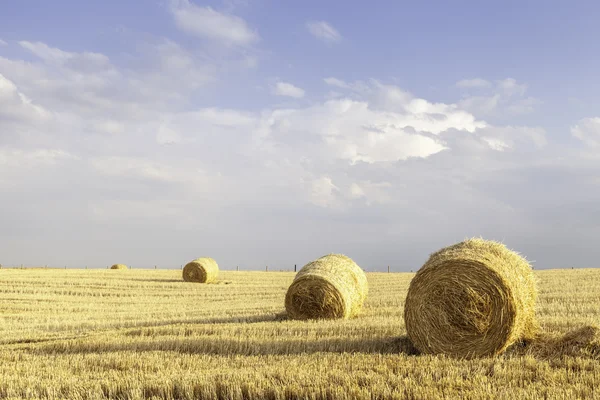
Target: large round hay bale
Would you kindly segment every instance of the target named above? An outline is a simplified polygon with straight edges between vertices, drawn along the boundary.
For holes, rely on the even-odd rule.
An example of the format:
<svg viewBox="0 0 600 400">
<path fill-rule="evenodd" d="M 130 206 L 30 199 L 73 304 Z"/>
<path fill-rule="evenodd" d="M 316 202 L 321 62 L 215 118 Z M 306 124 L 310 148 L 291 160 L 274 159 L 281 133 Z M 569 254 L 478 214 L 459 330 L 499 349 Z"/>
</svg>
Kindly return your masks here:
<svg viewBox="0 0 600 400">
<path fill-rule="evenodd" d="M 183 270 L 183 279 L 187 282 L 209 283 L 217 281 L 219 269 L 218 265 L 214 259 L 206 257 L 196 259 L 186 264 Z"/>
<path fill-rule="evenodd" d="M 419 351 L 428 354 L 445 354 L 462 358 L 497 355 L 519 339 L 533 339 L 538 329 L 534 309 L 537 296 L 536 285 L 531 266 L 525 259 L 500 243 L 478 239 L 471 239 L 442 249 L 432 254 L 410 283 L 407 296 L 404 315 L 408 336 Z"/>
<path fill-rule="evenodd" d="M 115 264 L 111 266 L 110 269 L 128 269 L 128 267 L 124 264 Z"/>
<path fill-rule="evenodd" d="M 349 318 L 356 316 L 360 311 L 368 292 L 368 281 L 363 271 L 351 258 L 338 254 L 330 254 L 313 261 L 306 265 L 299 271 L 287 292 L 285 300 L 285 306 L 289 316 L 294 319 L 313 319 L 322 318 L 326 319 Z"/>
</svg>

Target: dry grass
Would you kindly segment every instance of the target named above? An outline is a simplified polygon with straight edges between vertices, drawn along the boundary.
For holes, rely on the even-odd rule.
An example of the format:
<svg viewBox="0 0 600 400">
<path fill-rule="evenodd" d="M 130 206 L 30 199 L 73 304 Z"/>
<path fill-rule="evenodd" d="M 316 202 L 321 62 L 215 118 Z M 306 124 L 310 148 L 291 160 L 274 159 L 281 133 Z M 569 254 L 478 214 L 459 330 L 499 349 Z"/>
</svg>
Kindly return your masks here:
<svg viewBox="0 0 600 400">
<path fill-rule="evenodd" d="M 537 292 L 532 269 L 526 260 L 500 243 L 479 239 L 471 239 L 442 249 L 432 254 L 412 281 L 406 299 L 405 320 L 409 337 L 421 352 L 431 354 L 443 354 L 467 358 L 499 354 L 519 340 L 533 339 L 537 335 L 539 327 L 535 319 L 535 304 Z"/>
<path fill-rule="evenodd" d="M 287 292 L 285 300 L 285 304 L 288 315 L 292 318 L 301 320 L 322 318 L 329 319 L 342 319 L 355 317 L 359 314 L 368 293 L 368 283 L 364 272 L 353 260 L 346 256 L 338 254 L 329 254 L 307 264 L 299 271 Z"/>
<path fill-rule="evenodd" d="M 537 271 L 539 295 L 537 315 L 543 330 L 549 333 L 549 343 L 515 347 L 499 357 L 486 357 L 469 361 L 430 355 L 418 356 L 408 342 L 402 314 L 409 283 L 414 274 L 368 273 L 369 294 L 360 317 L 347 320 L 287 320 L 284 316 L 284 297 L 295 274 L 274 272 L 220 272 L 231 285 L 189 285 L 181 281 L 181 271 L 128 270 L 116 275 L 107 270 L 0 270 L 0 398 L 99 399 L 140 399 L 145 398 L 202 399 L 422 399 L 467 398 L 471 399 L 600 398 L 600 344 L 594 331 L 562 341 L 565 333 L 589 325 L 600 325 L 600 270 Z M 548 352 L 548 348 L 563 349 L 563 354 Z"/>
<path fill-rule="evenodd" d="M 182 273 L 184 281 L 188 282 L 209 283 L 217 282 L 219 270 L 218 265 L 214 259 L 205 257 L 196 259 L 186 264 Z"/>
</svg>

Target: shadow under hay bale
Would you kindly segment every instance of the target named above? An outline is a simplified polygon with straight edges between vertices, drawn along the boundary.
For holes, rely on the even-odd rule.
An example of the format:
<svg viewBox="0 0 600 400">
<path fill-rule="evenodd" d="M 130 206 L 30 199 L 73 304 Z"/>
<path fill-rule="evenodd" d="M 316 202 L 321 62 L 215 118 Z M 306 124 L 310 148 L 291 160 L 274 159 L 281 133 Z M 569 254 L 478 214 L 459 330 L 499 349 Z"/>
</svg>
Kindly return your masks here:
<svg viewBox="0 0 600 400">
<path fill-rule="evenodd" d="M 217 282 L 219 269 L 218 265 L 214 259 L 206 257 L 196 259 L 186 264 L 183 270 L 183 280 L 187 282 L 210 283 Z"/>
<path fill-rule="evenodd" d="M 478 239 L 471 239 L 442 249 L 434 253 L 417 273 L 410 284 L 405 305 L 405 322 L 408 335 L 417 349 L 424 354 L 444 354 L 461 358 L 470 358 L 500 354 L 515 342 L 534 338 L 539 330 L 535 317 L 536 286 L 531 267 L 526 260 L 500 243 Z"/>
<path fill-rule="evenodd" d="M 368 285 L 366 277 L 363 271 L 353 260 L 346 256 L 338 254 L 329 254 L 307 264 L 299 271 L 287 292 L 285 300 L 285 307 L 291 319 L 323 319 L 352 318 L 359 314 L 368 292 Z"/>
<path fill-rule="evenodd" d="M 124 264 L 115 264 L 111 266 L 110 269 L 115 270 L 125 270 L 129 268 Z"/>
</svg>

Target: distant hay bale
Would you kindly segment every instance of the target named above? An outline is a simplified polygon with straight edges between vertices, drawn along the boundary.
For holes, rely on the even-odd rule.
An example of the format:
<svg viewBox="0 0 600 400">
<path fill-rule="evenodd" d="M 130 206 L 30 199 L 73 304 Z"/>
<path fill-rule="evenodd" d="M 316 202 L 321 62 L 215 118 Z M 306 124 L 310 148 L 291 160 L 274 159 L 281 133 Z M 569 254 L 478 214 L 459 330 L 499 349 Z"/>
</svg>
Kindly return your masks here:
<svg viewBox="0 0 600 400">
<path fill-rule="evenodd" d="M 534 308 L 537 295 L 536 285 L 531 266 L 526 260 L 500 243 L 478 239 L 471 239 L 442 249 L 432 254 L 411 282 L 406 299 L 404 318 L 408 335 L 417 349 L 424 354 L 445 354 L 461 358 L 469 358 L 495 355 L 503 352 L 509 346 L 519 340 L 533 339 L 538 331 Z"/>
<path fill-rule="evenodd" d="M 183 270 L 183 277 L 184 281 L 188 282 L 211 283 L 217 281 L 219 269 L 215 260 L 211 258 L 206 257 L 196 259 L 186 264 Z"/>
<path fill-rule="evenodd" d="M 122 269 L 128 269 L 128 267 L 124 264 L 115 264 L 113 265 L 112 265 L 110 269 L 116 269 L 114 270 L 119 269 L 119 270 Z"/>
<path fill-rule="evenodd" d="M 299 271 L 287 292 L 285 300 L 285 305 L 288 315 L 294 319 L 321 319 L 352 318 L 359 314 L 368 292 L 368 284 L 366 276 L 361 268 L 351 258 L 338 254 L 329 254 L 307 264 Z"/>
</svg>

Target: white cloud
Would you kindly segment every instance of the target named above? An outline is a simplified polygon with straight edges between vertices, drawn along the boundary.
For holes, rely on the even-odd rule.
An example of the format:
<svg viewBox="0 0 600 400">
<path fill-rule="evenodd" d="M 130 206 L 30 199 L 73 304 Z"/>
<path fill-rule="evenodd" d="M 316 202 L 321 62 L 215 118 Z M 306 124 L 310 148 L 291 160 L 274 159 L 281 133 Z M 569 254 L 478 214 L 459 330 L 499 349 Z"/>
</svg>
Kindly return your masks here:
<svg viewBox="0 0 600 400">
<path fill-rule="evenodd" d="M 456 87 L 461 88 L 486 88 L 491 86 L 490 82 L 484 79 L 480 78 L 475 78 L 471 79 L 464 79 L 456 83 Z"/>
<path fill-rule="evenodd" d="M 203 86 L 215 81 L 216 68 L 172 41 L 162 40 L 156 43 L 144 43 L 136 46 L 138 51 L 130 55 L 132 65 L 144 66 L 133 69 L 118 68 L 104 55 L 96 53 L 74 53 L 54 48 L 43 43 L 20 42 L 30 51 L 37 55 L 40 59 L 30 62 L 0 57 L 0 73 L 12 80 L 23 92 L 28 94 L 39 105 L 65 115 L 83 117 L 87 120 L 99 120 L 125 118 L 130 120 L 147 119 L 147 114 L 154 114 L 158 109 L 162 112 L 178 107 L 185 103 L 188 95 Z"/>
<path fill-rule="evenodd" d="M 20 41 L 19 45 L 28 50 L 35 55 L 43 60 L 58 63 L 63 63 L 73 57 L 73 53 L 66 52 L 56 48 L 53 48 L 41 42 L 36 42 Z"/>
<path fill-rule="evenodd" d="M 273 263 L 307 258 L 316 251 L 351 248 L 359 260 L 367 254 L 385 254 L 401 240 L 421 255 L 433 247 L 472 234 L 516 236 L 528 231 L 535 240 L 553 224 L 568 221 L 565 205 L 583 222 L 570 232 L 584 231 L 578 238 L 597 237 L 586 222 L 594 220 L 593 205 L 580 215 L 576 207 L 600 201 L 598 158 L 585 159 L 559 146 L 547 146 L 545 130 L 532 126 L 497 126 L 452 102 L 443 103 L 376 80 L 346 81 L 331 76 L 323 81 L 338 92 L 335 99 L 317 102 L 305 97 L 301 104 L 285 108 L 251 105 L 227 109 L 250 96 L 256 81 L 241 89 L 218 76 L 228 76 L 228 61 L 193 52 L 176 43 L 164 40 L 137 43 L 124 68 L 106 56 L 89 56 L 37 44 L 26 45 L 36 55 L 31 62 L 0 57 L 0 220 L 22 231 L 0 234 L 7 260 L 30 253 L 15 250 L 25 234 L 40 251 L 38 257 L 71 257 L 74 253 L 60 244 L 80 239 L 80 231 L 89 235 L 76 250 L 86 259 L 107 253 L 114 254 L 124 242 L 126 255 L 133 248 L 146 247 L 149 262 L 171 262 L 173 255 L 196 251 L 198 240 L 228 264 L 240 257 L 255 261 L 268 254 Z M 505 80 L 475 93 L 484 97 L 499 96 L 498 103 L 489 107 L 492 113 L 507 112 L 510 107 L 528 99 L 525 85 Z M 573 127 L 575 136 L 598 142 L 595 125 L 581 121 Z M 65 227 L 59 241 L 39 234 L 58 221 Z M 100 250 L 92 244 L 112 234 L 129 240 L 113 240 Z M 164 250 L 164 234 L 171 238 L 174 248 Z M 47 118 L 33 122 L 37 106 Z M 232 242 L 239 251 L 233 257 L 229 249 Z M 15 131 L 23 140 L 6 139 Z"/>
<path fill-rule="evenodd" d="M 278 82 L 273 89 L 273 93 L 279 96 L 284 96 L 296 98 L 302 98 L 305 94 L 304 90 L 290 83 L 284 82 Z"/>
<path fill-rule="evenodd" d="M 204 7 L 198 6 L 187 0 L 172 0 L 170 8 L 178 28 L 187 33 L 200 37 L 216 40 L 223 43 L 244 46 L 249 45 L 255 42 L 259 39 L 259 35 L 253 30 L 248 25 L 243 19 L 237 16 L 219 12 L 209 7 Z"/>
<path fill-rule="evenodd" d="M 3 166 L 13 168 L 33 168 L 41 166 L 48 166 L 55 165 L 66 160 L 76 160 L 79 158 L 61 149 L 28 149 L 0 148 L 0 166 Z"/>
<path fill-rule="evenodd" d="M 312 35 L 326 43 L 330 44 L 340 42 L 342 38 L 341 34 L 333 27 L 328 23 L 324 21 L 309 21 L 306 25 L 308 30 Z"/>
<path fill-rule="evenodd" d="M 7 42 L 1 39 L 0 40 L 0 46 L 7 46 L 8 44 Z"/>
<path fill-rule="evenodd" d="M 391 195 L 387 191 L 392 188 L 392 184 L 388 182 L 382 182 L 374 183 L 370 181 L 361 181 L 359 182 L 353 182 L 350 187 L 350 198 L 355 199 L 363 199 L 368 206 L 375 204 L 384 204 L 389 203 L 392 199 Z"/>
<path fill-rule="evenodd" d="M 332 86 L 343 89 L 347 89 L 356 92 L 360 94 L 365 94 L 369 93 L 371 89 L 365 82 L 359 81 L 349 83 L 337 78 L 333 77 L 329 77 L 324 79 L 324 81 L 327 85 Z"/>
<path fill-rule="evenodd" d="M 333 183 L 331 178 L 327 176 L 323 176 L 316 179 L 311 182 L 311 195 L 310 199 L 312 203 L 318 206 L 323 207 L 331 207 L 335 205 L 336 201 L 336 197 L 339 190 Z"/>
<path fill-rule="evenodd" d="M 79 53 L 67 52 L 60 49 L 51 47 L 42 42 L 36 42 L 20 41 L 19 45 L 41 59 L 51 64 L 55 64 L 66 65 L 71 68 L 86 71 L 94 71 L 98 69 L 103 69 L 109 66 L 110 63 L 108 57 L 100 53 L 88 52 Z"/>
<path fill-rule="evenodd" d="M 533 113 L 536 107 L 542 102 L 538 99 L 530 96 L 525 97 L 527 90 L 527 84 L 518 83 L 514 78 L 508 78 L 496 81 L 494 85 L 489 82 L 479 78 L 459 81 L 456 86 L 467 92 L 471 90 L 478 90 L 476 95 L 468 94 L 458 103 L 459 107 L 481 117 L 486 117 L 507 115 L 509 116 Z"/>
<path fill-rule="evenodd" d="M 349 85 L 345 82 L 339 79 L 332 77 L 328 77 L 330 78 L 325 78 L 324 81 L 327 84 L 331 86 L 335 86 L 341 88 L 349 88 Z"/>
<path fill-rule="evenodd" d="M 182 139 L 180 134 L 175 130 L 171 128 L 166 124 L 162 123 L 159 127 L 158 131 L 156 135 L 156 140 L 158 144 L 163 145 L 171 145 L 180 143 Z"/>
<path fill-rule="evenodd" d="M 508 96 L 518 95 L 519 96 L 523 96 L 527 90 L 527 84 L 519 84 L 515 79 L 511 78 L 507 78 L 497 82 L 497 87 Z"/>
<path fill-rule="evenodd" d="M 267 148 L 276 149 L 280 152 L 287 148 L 294 152 L 298 151 L 323 157 L 344 160 L 352 164 L 363 161 L 367 163 L 394 162 L 414 157 L 427 157 L 442 151 L 445 147 L 443 141 L 432 137 L 449 130 L 460 130 L 470 132 L 486 126 L 482 121 L 475 120 L 473 116 L 451 105 L 429 103 L 422 99 L 412 99 L 401 106 L 393 107 L 395 111 L 371 109 L 369 102 L 344 98 L 329 101 L 306 108 L 279 110 L 263 114 L 257 136 Z M 381 86 L 378 90 L 388 90 L 397 93 L 398 88 Z M 301 143 L 286 143 L 295 138 L 303 138 Z M 385 97 L 396 98 L 393 93 Z"/>
<path fill-rule="evenodd" d="M 26 95 L 19 91 L 15 83 L 8 79 L 0 73 L 0 127 L 3 121 L 21 120 L 30 123 L 50 118 L 50 113 L 43 108 L 33 103 Z"/>
<path fill-rule="evenodd" d="M 587 145 L 591 147 L 600 147 L 600 118 L 596 117 L 594 118 L 586 118 L 579 120 L 577 124 L 571 127 L 571 134 L 580 140 Z"/>
<path fill-rule="evenodd" d="M 175 183 L 183 185 L 190 185 L 206 183 L 208 179 L 205 174 L 199 163 L 191 161 L 180 161 L 167 163 L 158 161 L 153 161 L 145 158 L 133 157 L 111 156 L 97 157 L 90 160 L 90 165 L 98 172 L 103 175 L 116 177 L 140 179 L 165 183 Z"/>
<path fill-rule="evenodd" d="M 501 139 L 492 137 L 487 137 L 485 136 L 481 139 L 492 149 L 498 151 L 504 151 L 511 148 L 512 146 Z"/>
<path fill-rule="evenodd" d="M 504 150 L 521 148 L 525 148 L 529 145 L 533 145 L 534 149 L 540 149 L 547 145 L 546 133 L 544 129 L 539 127 L 519 127 L 511 126 L 493 127 L 489 126 L 476 132 L 495 150 Z"/>
<path fill-rule="evenodd" d="M 110 119 L 105 119 L 97 122 L 94 125 L 95 130 L 99 132 L 104 133 L 111 135 L 117 135 L 126 133 L 125 125 L 121 122 Z"/>
</svg>

